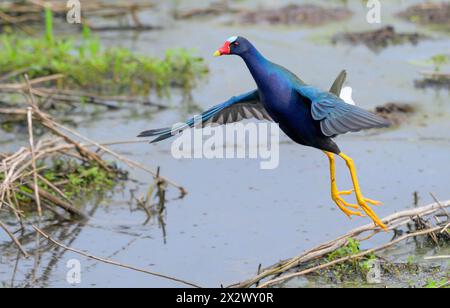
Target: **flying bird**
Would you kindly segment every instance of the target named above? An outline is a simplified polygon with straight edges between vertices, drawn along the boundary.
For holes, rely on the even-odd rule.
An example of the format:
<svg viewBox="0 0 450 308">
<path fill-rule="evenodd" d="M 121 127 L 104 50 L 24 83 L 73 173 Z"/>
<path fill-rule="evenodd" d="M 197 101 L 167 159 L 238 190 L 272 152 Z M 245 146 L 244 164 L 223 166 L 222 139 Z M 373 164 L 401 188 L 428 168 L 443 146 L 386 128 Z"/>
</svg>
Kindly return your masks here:
<svg viewBox="0 0 450 308">
<path fill-rule="evenodd" d="M 324 91 L 305 83 L 289 70 L 266 59 L 246 38 L 235 36 L 226 40 L 223 46 L 215 52 L 213 56 L 234 55 L 242 58 L 249 70 L 257 85 L 257 89 L 231 98 L 224 102 L 209 109 L 201 114 L 201 125 L 233 123 L 245 119 L 252 119 L 272 121 L 277 123 L 282 131 L 296 143 L 318 149 L 325 153 L 329 161 L 331 185 L 331 198 L 336 204 L 348 217 L 357 216 L 365 217 L 364 213 L 372 219 L 375 224 L 383 229 L 388 230 L 386 226 L 371 209 L 370 205 L 379 205 L 380 202 L 367 198 L 362 193 L 357 176 L 355 164 L 351 158 L 343 153 L 333 139 L 339 135 L 366 129 L 387 127 L 390 123 L 384 119 L 355 105 L 346 103 L 340 96 L 342 87 L 346 77 L 345 71 L 340 74 L 329 91 Z M 166 139 L 196 125 L 196 120 L 192 118 L 180 126 L 146 131 L 141 133 L 138 137 L 156 137 L 152 143 Z M 335 159 L 337 155 L 345 161 L 350 173 L 353 184 L 353 190 L 339 191 L 337 186 L 335 172 Z M 357 204 L 352 204 L 344 200 L 343 196 L 347 196 L 355 193 Z M 343 95 L 348 97 L 348 91 Z"/>
</svg>

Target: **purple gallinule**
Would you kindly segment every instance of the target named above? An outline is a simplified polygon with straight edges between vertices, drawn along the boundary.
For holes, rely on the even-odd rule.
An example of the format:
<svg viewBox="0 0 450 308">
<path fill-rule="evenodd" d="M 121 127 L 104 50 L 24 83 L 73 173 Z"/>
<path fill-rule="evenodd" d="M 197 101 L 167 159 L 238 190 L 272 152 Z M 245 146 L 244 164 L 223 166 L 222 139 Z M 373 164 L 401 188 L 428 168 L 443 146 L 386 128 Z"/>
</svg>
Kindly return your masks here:
<svg viewBox="0 0 450 308">
<path fill-rule="evenodd" d="M 279 124 L 281 130 L 285 133 L 296 143 L 322 150 L 328 157 L 330 166 L 331 188 L 332 199 L 347 216 L 364 216 L 361 209 L 380 227 L 386 230 L 386 226 L 377 216 L 368 204 L 377 205 L 381 203 L 371 199 L 365 198 L 361 191 L 353 160 L 342 152 L 334 141 L 333 137 L 350 132 L 355 132 L 365 129 L 387 127 L 390 123 L 384 119 L 359 107 L 345 103 L 339 96 L 340 91 L 346 74 L 342 72 L 328 92 L 306 84 L 293 73 L 281 66 L 269 61 L 246 39 L 242 37 L 231 37 L 225 43 L 214 55 L 218 56 L 227 55 L 236 55 L 242 57 L 257 85 L 257 89 L 241 95 L 233 97 L 227 101 L 209 109 L 201 114 L 202 126 L 212 123 L 219 124 L 225 124 L 251 118 L 273 121 Z M 335 158 L 336 154 L 346 162 L 352 178 L 354 189 L 346 191 L 339 191 L 336 184 L 335 167 Z M 147 137 L 156 136 L 152 143 L 166 139 L 186 129 L 194 126 L 194 117 L 176 128 L 166 128 L 142 132 L 138 137 Z M 350 195 L 354 192 L 356 196 L 357 204 L 351 204 L 344 200 L 342 196 Z"/>
</svg>

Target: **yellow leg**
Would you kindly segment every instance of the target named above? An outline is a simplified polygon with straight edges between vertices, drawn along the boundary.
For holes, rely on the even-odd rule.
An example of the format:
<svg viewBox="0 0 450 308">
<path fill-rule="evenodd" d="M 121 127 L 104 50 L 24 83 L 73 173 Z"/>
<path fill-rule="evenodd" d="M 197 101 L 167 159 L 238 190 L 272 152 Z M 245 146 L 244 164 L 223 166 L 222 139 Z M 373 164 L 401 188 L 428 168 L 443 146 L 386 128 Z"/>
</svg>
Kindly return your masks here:
<svg viewBox="0 0 450 308">
<path fill-rule="evenodd" d="M 353 183 L 355 193 L 357 201 L 359 205 L 364 211 L 374 222 L 378 226 L 387 231 L 387 227 L 377 216 L 373 211 L 367 204 L 368 203 L 376 205 L 381 203 L 380 202 L 373 200 L 365 198 L 364 197 L 361 191 L 358 180 L 354 163 L 352 159 L 346 155 L 340 152 L 339 156 L 344 159 L 350 172 Z"/>
<path fill-rule="evenodd" d="M 325 152 L 329 159 L 330 168 L 331 190 L 331 196 L 333 200 L 340 209 L 350 218 L 353 216 L 364 216 L 361 212 L 353 211 L 346 208 L 348 207 L 358 209 L 359 205 L 347 203 L 340 195 L 349 195 L 353 193 L 353 190 L 345 191 L 338 191 L 336 182 L 335 169 L 335 155 L 329 152 Z"/>
</svg>

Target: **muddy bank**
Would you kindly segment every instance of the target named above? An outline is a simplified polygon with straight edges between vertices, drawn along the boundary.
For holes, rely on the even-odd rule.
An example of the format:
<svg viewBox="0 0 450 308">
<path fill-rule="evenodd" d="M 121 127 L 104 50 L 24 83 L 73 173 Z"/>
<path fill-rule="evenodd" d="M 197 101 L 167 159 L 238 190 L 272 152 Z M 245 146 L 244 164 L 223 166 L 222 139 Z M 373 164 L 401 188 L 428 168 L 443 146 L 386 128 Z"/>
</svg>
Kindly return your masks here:
<svg viewBox="0 0 450 308">
<path fill-rule="evenodd" d="M 239 14 L 236 19 L 236 23 L 245 24 L 278 24 L 291 25 L 298 24 L 312 26 L 318 26 L 330 23 L 349 19 L 353 13 L 349 9 L 337 7 L 335 8 L 326 8 L 316 5 L 309 4 L 301 5 L 292 4 L 276 9 L 269 9 L 269 8 L 254 10 L 256 11 L 243 12 Z"/>
<path fill-rule="evenodd" d="M 388 120 L 394 125 L 396 126 L 401 124 L 409 118 L 416 113 L 416 109 L 410 104 L 404 103 L 398 103 L 390 102 L 375 108 L 374 112 L 380 116 Z"/>
<path fill-rule="evenodd" d="M 414 264 L 412 260 L 404 262 L 390 262 L 386 260 L 372 258 L 374 259 L 344 264 L 316 273 L 307 276 L 302 279 L 298 279 L 278 285 L 277 287 L 337 287 L 354 287 L 385 288 L 387 284 L 391 287 L 420 288 L 440 288 L 448 286 L 448 281 L 445 275 L 446 265 L 433 264 L 430 262 L 425 262 L 421 264 Z M 376 274 L 370 273 L 369 266 L 374 266 L 377 270 Z"/>
<path fill-rule="evenodd" d="M 241 10 L 231 7 L 228 2 L 216 2 L 211 4 L 205 8 L 196 8 L 179 11 L 177 9 L 173 14 L 174 18 L 179 19 L 189 19 L 207 17 L 212 17 L 221 15 L 226 14 L 235 13 L 239 13 Z"/>
<path fill-rule="evenodd" d="M 445 268 L 443 266 L 422 264 L 400 263 L 391 263 L 386 261 L 373 259 L 376 265 L 379 270 L 379 274 L 385 281 L 389 281 L 389 286 L 402 286 L 416 288 L 421 288 L 430 285 L 433 280 L 438 284 L 443 280 L 442 276 L 437 275 Z M 361 286 L 384 287 L 377 278 L 373 278 L 364 268 L 368 263 L 356 267 L 350 263 L 346 266 L 327 270 L 310 276 L 303 282 L 320 286 L 330 286 L 334 285 L 345 286 Z M 410 277 L 416 277 L 413 281 Z"/>
<path fill-rule="evenodd" d="M 351 44 L 355 45 L 360 44 L 367 46 L 370 50 L 376 50 L 382 49 L 392 45 L 399 45 L 408 43 L 416 45 L 423 40 L 428 39 L 428 37 L 417 32 L 411 33 L 401 33 L 397 32 L 393 26 L 389 25 L 380 29 L 372 31 L 356 32 L 351 32 L 341 33 L 337 34 L 332 37 L 332 44 L 343 43 Z"/>
<path fill-rule="evenodd" d="M 80 8 L 83 19 L 83 24 L 92 25 L 92 30 L 103 31 L 126 31 L 130 30 L 143 31 L 159 29 L 157 26 L 142 24 L 138 16 L 140 12 L 155 9 L 155 4 L 151 3 L 116 1 L 115 2 L 100 0 L 92 0 L 83 4 Z M 2 30 L 2 26 L 12 26 L 28 34 L 35 33 L 34 25 L 43 22 L 45 18 L 45 11 L 47 7 L 51 9 L 54 15 L 60 20 L 66 23 L 68 8 L 66 2 L 60 1 L 46 1 L 45 3 L 40 1 L 3 1 L 0 5 L 0 30 Z M 98 18 L 102 18 L 105 21 L 115 19 L 115 23 L 108 25 L 93 25 L 98 22 Z M 69 17 L 79 24 L 77 16 L 73 15 Z M 125 19 L 129 24 L 122 24 Z M 90 21 L 97 17 L 95 23 Z"/>
<path fill-rule="evenodd" d="M 337 286 L 351 282 L 358 286 L 362 284 L 393 285 L 393 281 L 398 281 L 411 287 L 411 276 L 417 277 L 419 273 L 424 280 L 415 281 L 416 286 L 423 287 L 427 281 L 440 280 L 435 283 L 439 284 L 441 280 L 448 284 L 448 273 L 444 264 L 435 265 L 431 264 L 423 265 L 415 262 L 414 255 L 410 251 L 406 262 L 399 261 L 397 257 L 385 258 L 378 255 L 383 251 L 395 249 L 402 246 L 409 246 L 409 239 L 414 239 L 411 250 L 422 248 L 431 249 L 448 246 L 450 239 L 450 233 L 448 229 L 449 216 L 446 209 L 450 206 L 450 201 L 438 202 L 422 207 L 395 213 L 383 219 L 393 233 L 393 237 L 383 244 L 366 250 L 362 249 L 363 243 L 369 241 L 380 232 L 372 224 L 357 228 L 334 240 L 322 244 L 293 258 L 281 261 L 269 267 L 258 271 L 257 275 L 245 281 L 230 285 L 237 288 L 257 286 L 262 287 L 284 287 L 289 284 L 306 287 L 313 281 L 320 286 L 329 285 Z"/>
<path fill-rule="evenodd" d="M 443 89 L 450 90 L 450 74 L 446 73 L 432 72 L 434 73 L 422 73 L 423 77 L 422 79 L 415 80 L 414 84 L 416 88 L 422 89 L 429 88 L 437 89 L 438 90 Z"/>
<path fill-rule="evenodd" d="M 426 3 L 420 4 L 413 6 L 402 12 L 397 15 L 404 19 L 406 19 L 412 22 L 423 24 L 432 25 L 444 25 L 449 26 L 450 16 L 450 3 Z"/>
<path fill-rule="evenodd" d="M 310 4 L 305 4 L 299 5 L 295 4 L 291 4 L 277 8 L 270 8 L 246 9 L 238 8 L 230 6 L 227 2 L 216 2 L 205 8 L 195 8 L 187 10 L 174 12 L 175 19 L 188 19 L 217 16 L 227 14 L 233 14 L 232 23 L 237 24 L 272 24 L 293 25 L 297 24 L 313 26 L 318 26 L 333 22 L 341 21 L 349 19 L 353 13 L 349 9 L 337 7 L 335 8 L 325 8 L 321 6 Z"/>
</svg>

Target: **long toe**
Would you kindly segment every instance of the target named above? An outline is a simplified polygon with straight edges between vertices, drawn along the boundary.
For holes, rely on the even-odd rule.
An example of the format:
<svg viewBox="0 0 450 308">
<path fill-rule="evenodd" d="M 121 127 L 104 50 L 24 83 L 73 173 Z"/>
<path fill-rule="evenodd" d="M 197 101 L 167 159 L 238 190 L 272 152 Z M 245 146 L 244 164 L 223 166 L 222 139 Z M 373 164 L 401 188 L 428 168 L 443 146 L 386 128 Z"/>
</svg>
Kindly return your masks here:
<svg viewBox="0 0 450 308">
<path fill-rule="evenodd" d="M 361 207 L 357 204 L 352 204 L 344 200 L 341 196 L 351 195 L 354 191 L 353 188 L 352 190 L 344 191 L 339 191 L 333 194 L 332 197 L 335 202 L 338 200 L 343 206 L 355 209 L 359 209 Z"/>
<path fill-rule="evenodd" d="M 352 190 L 340 191 L 339 190 L 338 195 L 351 195 L 354 191 L 354 189 L 350 189 Z"/>
<path fill-rule="evenodd" d="M 368 216 L 372 219 L 374 223 L 385 231 L 388 231 L 388 229 L 386 225 L 382 222 L 374 212 L 367 204 L 364 200 L 359 200 L 358 202 L 361 207 Z"/>
<path fill-rule="evenodd" d="M 353 216 L 365 217 L 365 215 L 358 211 L 349 210 L 347 207 L 350 207 L 347 205 L 349 205 L 346 201 L 339 197 L 335 198 L 333 198 L 334 201 L 341 211 L 343 212 L 351 219 L 352 215 Z M 357 209 L 359 206 L 355 205 Z M 353 208 L 353 205 L 349 206 Z"/>
<path fill-rule="evenodd" d="M 382 205 L 382 202 L 375 200 L 367 198 L 365 198 L 365 200 L 366 202 L 375 206 L 379 206 Z"/>
</svg>

